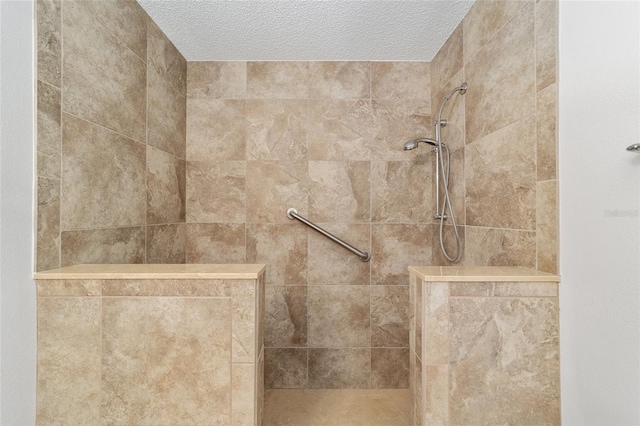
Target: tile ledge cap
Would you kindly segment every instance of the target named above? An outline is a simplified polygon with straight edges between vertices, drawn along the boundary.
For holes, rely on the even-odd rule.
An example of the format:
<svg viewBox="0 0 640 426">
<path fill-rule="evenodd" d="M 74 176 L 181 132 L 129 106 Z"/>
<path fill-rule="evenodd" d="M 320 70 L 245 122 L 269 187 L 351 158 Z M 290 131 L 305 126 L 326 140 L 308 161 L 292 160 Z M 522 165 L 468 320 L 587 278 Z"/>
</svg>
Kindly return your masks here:
<svg viewBox="0 0 640 426">
<path fill-rule="evenodd" d="M 414 274 L 425 281 L 492 282 L 502 281 L 519 282 L 560 282 L 560 276 L 525 267 L 493 266 L 408 266 L 409 272 Z"/>
<path fill-rule="evenodd" d="M 37 280 L 84 279 L 100 279 L 104 280 L 115 279 L 247 279 L 257 279 L 266 270 L 266 265 L 262 264 L 83 264 L 34 273 L 33 278 Z"/>
</svg>

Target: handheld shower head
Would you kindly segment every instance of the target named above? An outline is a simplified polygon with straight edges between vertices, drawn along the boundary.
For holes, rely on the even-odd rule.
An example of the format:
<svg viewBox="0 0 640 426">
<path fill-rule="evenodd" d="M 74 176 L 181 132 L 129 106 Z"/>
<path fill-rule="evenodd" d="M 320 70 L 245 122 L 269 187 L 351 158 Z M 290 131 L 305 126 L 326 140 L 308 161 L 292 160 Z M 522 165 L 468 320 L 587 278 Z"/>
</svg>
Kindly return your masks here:
<svg viewBox="0 0 640 426">
<path fill-rule="evenodd" d="M 417 138 L 409 141 L 404 144 L 403 149 L 404 151 L 412 150 L 417 148 L 419 143 L 426 143 L 435 147 L 439 145 L 438 141 L 428 138 Z"/>
</svg>

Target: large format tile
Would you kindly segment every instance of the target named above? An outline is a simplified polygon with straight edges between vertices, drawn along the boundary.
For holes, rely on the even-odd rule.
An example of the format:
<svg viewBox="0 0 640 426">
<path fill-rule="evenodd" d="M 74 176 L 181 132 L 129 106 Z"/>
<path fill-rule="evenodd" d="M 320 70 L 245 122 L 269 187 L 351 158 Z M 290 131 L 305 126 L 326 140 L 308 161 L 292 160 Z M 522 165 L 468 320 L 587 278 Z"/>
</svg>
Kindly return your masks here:
<svg viewBox="0 0 640 426">
<path fill-rule="evenodd" d="M 537 186 L 537 206 L 536 213 L 537 219 L 536 223 L 537 267 L 538 270 L 555 274 L 558 270 L 558 224 L 557 181 L 552 179 L 551 181 L 539 182 Z"/>
<path fill-rule="evenodd" d="M 145 223 L 146 188 L 145 183 L 145 146 L 139 143 L 95 125 L 67 114 L 63 114 L 63 133 L 62 156 L 61 226 L 62 230 L 85 228 L 141 225 Z"/>
<path fill-rule="evenodd" d="M 245 100 L 224 100 L 204 98 L 187 98 L 187 131 L 186 135 L 187 159 L 191 161 L 209 161 L 246 160 L 246 134 L 245 130 L 246 104 Z"/>
<path fill-rule="evenodd" d="M 61 232 L 61 267 L 79 264 L 129 264 L 144 263 L 145 257 L 145 227 L 129 227 L 127 228 L 114 228 L 87 230 L 65 231 Z"/>
<path fill-rule="evenodd" d="M 270 286 L 265 289 L 265 314 L 264 323 L 265 329 L 264 344 L 268 347 L 304 347 L 307 343 L 307 288 L 304 286 Z"/>
<path fill-rule="evenodd" d="M 147 224 L 161 224 L 181 222 L 185 221 L 186 166 L 185 161 L 152 147 L 147 147 L 146 167 L 147 171 Z"/>
<path fill-rule="evenodd" d="M 553 84 L 537 93 L 536 129 L 537 143 L 537 154 L 536 158 L 537 170 L 537 180 L 540 181 L 548 180 L 557 178 L 557 121 L 558 101 L 557 84 Z"/>
<path fill-rule="evenodd" d="M 496 36 L 484 46 L 471 62 L 466 64 L 465 73 L 470 89 L 465 95 L 466 121 L 466 131 L 467 143 L 472 142 L 517 120 L 535 111 L 535 67 L 533 2 L 529 1 L 520 10 L 515 18 L 502 28 Z M 516 3 L 520 6 L 521 2 L 512 2 L 492 1 L 491 4 Z M 467 35 L 465 26 L 465 38 Z"/>
<path fill-rule="evenodd" d="M 558 40 L 558 15 L 559 1 L 552 0 L 535 1 L 535 18 L 536 32 L 535 36 L 536 50 L 536 68 L 537 90 L 539 91 L 558 81 L 557 80 Z"/>
<path fill-rule="evenodd" d="M 309 219 L 315 222 L 336 222 L 340 223 L 369 222 L 370 214 L 370 163 L 366 161 L 345 162 L 329 161 L 310 161 L 308 165 L 309 177 Z"/>
<path fill-rule="evenodd" d="M 375 135 L 374 128 L 374 118 L 370 100 L 338 100 L 311 100 L 309 104 L 308 153 L 309 160 L 369 160 L 372 139 Z"/>
<path fill-rule="evenodd" d="M 420 352 L 423 364 L 448 364 L 449 360 L 449 287 L 448 283 L 442 282 L 425 282 L 422 286 L 422 308 L 423 318 L 417 318 L 421 323 L 421 327 L 423 331 L 422 347 Z"/>
<path fill-rule="evenodd" d="M 258 399 L 258 390 L 256 387 L 258 380 L 256 380 L 256 367 L 255 363 L 248 364 L 232 363 L 231 384 L 232 388 L 231 393 L 231 408 L 232 424 L 235 426 L 251 426 L 257 424 L 254 420 L 256 415 L 255 411 L 262 400 Z"/>
<path fill-rule="evenodd" d="M 416 157 L 429 157 L 429 151 L 425 149 L 419 149 L 411 151 L 403 151 L 403 145 L 409 140 L 421 137 L 432 137 L 431 108 L 430 99 L 404 100 L 373 100 L 372 105 L 375 122 L 375 136 L 371 143 L 371 158 L 376 160 L 397 161 L 412 160 Z"/>
<path fill-rule="evenodd" d="M 370 62 L 346 61 L 312 61 L 308 63 L 309 71 L 309 98 L 336 99 L 366 99 L 370 98 Z"/>
<path fill-rule="evenodd" d="M 447 40 L 434 57 L 431 62 L 431 90 L 432 92 L 441 90 L 447 81 L 448 81 L 463 67 L 463 23 L 461 22 L 451 34 Z M 432 109 L 438 108 L 438 104 L 432 103 Z"/>
<path fill-rule="evenodd" d="M 246 113 L 247 160 L 275 160 L 298 161 L 307 159 L 308 100 L 274 99 L 266 100 L 247 100 Z"/>
<path fill-rule="evenodd" d="M 146 100 L 146 63 L 103 27 L 91 6 L 93 2 L 79 1 L 67 1 L 63 8 L 63 31 L 64 35 L 63 54 L 63 110 L 77 116 L 111 129 L 141 142 L 145 142 Z"/>
<path fill-rule="evenodd" d="M 430 100 L 430 93 L 431 73 L 429 62 L 371 62 L 371 95 L 372 99 L 423 99 Z"/>
<path fill-rule="evenodd" d="M 194 61 L 187 62 L 187 96 L 191 99 L 202 98 L 217 99 L 246 99 L 246 80 L 247 66 L 245 61 L 204 61 L 200 62 Z"/>
<path fill-rule="evenodd" d="M 43 271 L 60 267 L 60 181 L 56 179 L 37 178 L 37 218 L 36 251 L 36 271 Z"/>
<path fill-rule="evenodd" d="M 432 251 L 431 244 L 431 229 L 430 225 L 417 224 L 413 225 L 401 224 L 373 224 L 372 229 L 372 246 L 371 285 L 408 285 L 409 281 L 408 266 L 430 264 Z"/>
<path fill-rule="evenodd" d="M 41 425 L 50 424 L 100 424 L 101 343 L 100 338 L 101 303 L 99 298 L 76 297 L 72 298 L 38 298 L 38 356 L 37 363 L 36 422 Z"/>
<path fill-rule="evenodd" d="M 247 263 L 267 263 L 266 281 L 267 285 L 280 286 L 284 285 L 301 286 L 307 285 L 307 238 L 306 227 L 300 223 L 280 224 L 257 224 L 249 223 L 247 227 Z"/>
<path fill-rule="evenodd" d="M 371 357 L 371 348 L 319 348 L 317 349 L 309 349 L 309 388 L 314 389 L 361 389 L 370 387 Z"/>
<path fill-rule="evenodd" d="M 62 25 L 61 6 L 62 0 L 37 0 L 36 4 L 37 44 L 37 79 L 46 82 L 60 88 L 61 82 L 61 70 L 62 38 L 61 29 Z"/>
<path fill-rule="evenodd" d="M 148 21 L 147 62 L 159 75 L 164 83 L 179 92 L 182 96 L 186 96 L 187 92 L 187 62 L 185 59 L 157 25 L 150 19 Z"/>
<path fill-rule="evenodd" d="M 409 347 L 409 286 L 371 286 L 371 347 Z"/>
<path fill-rule="evenodd" d="M 186 418 L 195 423 L 230 424 L 231 375 L 230 366 L 231 342 L 229 331 L 231 327 L 231 307 L 228 299 L 168 298 L 111 298 L 103 300 L 103 389 L 102 412 L 103 422 L 107 424 L 139 424 L 184 423 Z"/>
<path fill-rule="evenodd" d="M 146 231 L 146 263 L 153 264 L 162 264 L 166 263 L 173 264 L 180 264 L 185 263 L 186 241 L 186 224 L 170 224 L 164 225 L 147 226 Z"/>
<path fill-rule="evenodd" d="M 484 266 L 523 266 L 535 268 L 536 238 L 534 231 L 521 231 L 515 230 L 466 226 L 465 231 L 465 265 Z"/>
<path fill-rule="evenodd" d="M 478 425 L 486 424 L 560 424 L 560 398 L 557 307 L 557 301 L 546 299 L 463 298 L 451 300 L 451 324 L 450 419 L 452 424 Z"/>
<path fill-rule="evenodd" d="M 252 280 L 234 281 L 231 287 L 232 307 L 232 326 L 231 330 L 232 338 L 232 361 L 235 363 L 247 363 L 254 364 L 259 355 L 256 352 L 257 341 L 256 328 L 258 311 L 257 307 L 256 282 Z M 262 317 L 259 321 L 263 321 Z"/>
<path fill-rule="evenodd" d="M 57 88 L 45 83 L 38 81 L 37 86 L 37 177 L 60 178 L 61 160 L 61 91 Z"/>
<path fill-rule="evenodd" d="M 193 161 L 187 163 L 187 222 L 194 223 L 245 223 L 246 198 L 245 191 L 246 161 L 206 162 L 197 162 Z"/>
<path fill-rule="evenodd" d="M 449 425 L 449 365 L 424 365 L 424 408 L 425 424 L 432 425 Z"/>
<path fill-rule="evenodd" d="M 381 389 L 407 389 L 409 386 L 409 373 L 410 375 L 409 356 L 410 352 L 409 348 L 371 348 L 371 387 Z"/>
<path fill-rule="evenodd" d="M 268 389 L 302 389 L 307 388 L 307 380 L 308 350 L 305 348 L 265 348 L 265 387 Z"/>
<path fill-rule="evenodd" d="M 187 223 L 187 230 L 186 255 L 186 263 L 246 263 L 245 232 L 245 224 L 199 224 Z"/>
<path fill-rule="evenodd" d="M 308 62 L 298 61 L 269 61 L 265 62 L 247 62 L 247 98 L 252 99 L 305 99 L 309 98 L 309 71 Z"/>
<path fill-rule="evenodd" d="M 469 225 L 531 230 L 535 229 L 536 149 L 535 138 L 535 116 L 530 116 L 519 121 L 467 146 L 465 156 L 466 206 L 466 223 Z"/>
<path fill-rule="evenodd" d="M 368 286 L 309 286 L 308 291 L 308 346 L 313 347 L 368 347 L 371 341 L 370 312 L 370 292 Z"/>
<path fill-rule="evenodd" d="M 175 89 L 163 82 L 161 77 L 156 70 L 150 67 L 148 71 L 147 108 L 147 143 L 182 159 L 186 158 L 186 98 Z"/>
</svg>

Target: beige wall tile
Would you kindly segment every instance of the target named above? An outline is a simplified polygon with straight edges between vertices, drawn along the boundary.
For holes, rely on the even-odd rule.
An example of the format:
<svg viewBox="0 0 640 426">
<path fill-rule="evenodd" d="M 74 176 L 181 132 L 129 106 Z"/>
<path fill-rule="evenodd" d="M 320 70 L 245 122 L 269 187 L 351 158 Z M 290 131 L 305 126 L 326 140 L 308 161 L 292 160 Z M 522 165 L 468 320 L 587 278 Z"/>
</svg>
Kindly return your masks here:
<svg viewBox="0 0 640 426">
<path fill-rule="evenodd" d="M 424 347 L 423 342 L 423 328 L 425 307 L 424 304 L 424 289 L 425 283 L 420 279 L 416 279 L 415 296 L 414 302 L 415 304 L 415 313 L 414 342 L 413 349 L 418 358 L 418 362 L 422 363 L 423 351 Z"/>
<path fill-rule="evenodd" d="M 431 89 L 432 93 L 440 90 L 444 87 L 446 82 L 453 78 L 456 73 L 463 67 L 463 23 L 461 22 L 451 34 L 447 40 L 434 57 L 431 62 Z M 432 103 L 432 110 L 440 105 Z"/>
<path fill-rule="evenodd" d="M 424 393 L 425 400 L 424 403 L 424 411 L 425 413 L 424 424 L 431 425 L 449 425 L 449 365 L 424 365 L 425 384 Z"/>
<path fill-rule="evenodd" d="M 186 251 L 186 224 L 168 224 L 166 225 L 146 226 L 146 263 L 153 264 L 163 263 L 180 264 L 185 263 Z"/>
<path fill-rule="evenodd" d="M 138 263 L 144 263 L 145 251 L 145 227 L 128 227 L 126 228 L 114 228 L 87 230 L 66 231 L 61 232 L 61 267 L 82 264 L 123 263 L 121 264 Z"/>
<path fill-rule="evenodd" d="M 465 95 L 466 121 L 466 134 L 468 144 L 517 120 L 535 111 L 535 63 L 534 40 L 534 6 L 532 1 L 527 1 L 515 17 L 496 34 L 464 69 L 470 89 Z M 506 4 L 517 3 L 519 8 L 522 2 L 511 2 L 493 1 L 492 4 Z M 465 38 L 467 34 L 465 26 Z"/>
<path fill-rule="evenodd" d="M 246 134 L 245 130 L 246 110 L 246 102 L 242 100 L 225 100 L 206 98 L 188 98 L 187 103 L 187 128 L 186 139 L 187 159 L 191 161 L 211 161 L 246 160 Z"/>
<path fill-rule="evenodd" d="M 460 241 L 460 247 L 461 253 L 458 262 L 454 263 L 446 259 L 443 254 L 440 242 L 440 226 L 439 221 L 436 224 L 432 225 L 433 232 L 432 243 L 432 261 L 431 265 L 438 265 L 443 266 L 461 264 L 465 264 L 465 236 L 466 226 L 458 226 L 458 234 Z M 453 258 L 457 255 L 457 245 L 453 226 L 445 224 L 443 228 L 444 242 L 444 246 L 449 256 Z M 459 213 L 456 210 L 456 215 Z"/>
<path fill-rule="evenodd" d="M 145 183 L 145 146 L 132 140 L 67 114 L 63 114 L 63 134 L 62 155 L 63 161 L 61 199 L 61 230 L 84 228 L 142 225 L 145 223 L 146 188 Z"/>
<path fill-rule="evenodd" d="M 247 166 L 246 190 L 247 204 L 247 222 L 256 222 L 289 223 L 286 213 L 289 208 L 295 208 L 300 215 L 307 216 L 308 186 L 307 162 L 265 161 L 248 161 Z"/>
<path fill-rule="evenodd" d="M 495 296 L 512 297 L 516 296 L 521 297 L 558 297 L 558 283 L 548 282 L 496 282 L 494 285 L 494 292 Z"/>
<path fill-rule="evenodd" d="M 242 363 L 254 363 L 258 355 L 256 352 L 256 319 L 257 309 L 256 305 L 257 299 L 255 281 L 244 281 L 235 283 L 231 286 L 232 302 L 232 361 Z"/>
<path fill-rule="evenodd" d="M 312 61 L 308 63 L 309 69 L 309 98 L 338 99 L 357 99 L 370 98 L 370 62 L 344 61 Z"/>
<path fill-rule="evenodd" d="M 193 161 L 187 163 L 187 222 L 196 223 L 245 223 L 246 195 L 245 189 L 246 175 L 246 161 L 206 162 L 199 162 Z"/>
<path fill-rule="evenodd" d="M 525 266 L 535 268 L 535 232 L 531 231 L 521 231 L 505 229 L 475 227 L 467 226 L 465 230 L 465 265 L 490 266 Z"/>
<path fill-rule="evenodd" d="M 429 62 L 371 62 L 371 95 L 372 99 L 423 99 L 430 100 L 431 67 Z"/>
<path fill-rule="evenodd" d="M 309 160 L 370 160 L 371 141 L 375 135 L 374 126 L 375 121 L 370 100 L 360 100 L 356 101 L 340 99 L 336 100 L 309 100 L 308 155 Z"/>
<path fill-rule="evenodd" d="M 307 344 L 307 287 L 301 286 L 280 286 L 269 285 L 265 290 L 265 315 L 264 320 L 266 331 L 264 338 L 264 344 L 269 347 L 305 347 Z"/>
<path fill-rule="evenodd" d="M 91 7 L 92 2 L 80 1 L 68 1 L 63 8 L 63 70 L 64 74 L 62 110 L 118 132 L 141 142 L 145 142 L 146 76 L 146 65 L 140 58 L 101 26 Z"/>
<path fill-rule="evenodd" d="M 344 249 L 324 236 L 309 228 L 307 232 L 308 246 L 308 285 L 368 285 L 370 280 L 370 262 L 364 262 L 357 256 Z M 370 224 L 350 224 L 316 223 L 321 227 L 337 236 L 362 251 L 370 251 Z"/>
<path fill-rule="evenodd" d="M 129 297 L 146 297 L 150 296 L 163 297 L 190 297 L 194 296 L 213 297 L 222 297 L 231 298 L 231 287 L 236 283 L 245 284 L 249 284 L 254 282 L 254 280 L 188 280 L 145 279 L 141 280 L 104 280 L 102 284 L 102 296 Z"/>
<path fill-rule="evenodd" d="M 431 109 L 430 100 L 374 100 L 372 104 L 375 122 L 376 135 L 372 143 L 372 159 L 389 161 L 393 160 L 404 161 L 419 156 L 429 157 L 429 151 L 421 149 L 408 152 L 403 150 L 403 146 L 406 141 L 419 137 L 432 137 Z"/>
<path fill-rule="evenodd" d="M 306 160 L 307 150 L 308 100 L 270 99 L 266 100 L 247 100 L 247 160 L 274 160 L 297 161 Z"/>
<path fill-rule="evenodd" d="M 431 229 L 430 225 L 417 224 L 413 225 L 403 224 L 372 224 L 372 250 L 371 285 L 407 285 L 409 281 L 409 276 L 407 268 L 410 265 L 421 265 L 430 264 L 431 258 Z"/>
<path fill-rule="evenodd" d="M 535 226 L 536 154 L 535 149 L 535 120 L 532 115 L 465 147 L 466 221 L 469 226 L 485 226 L 534 230 Z"/>
<path fill-rule="evenodd" d="M 535 19 L 536 31 L 535 35 L 536 49 L 536 67 L 537 91 L 542 90 L 557 81 L 558 36 L 558 13 L 559 1 L 555 0 L 545 1 L 536 1 L 535 6 Z"/>
<path fill-rule="evenodd" d="M 246 99 L 247 72 L 247 63 L 243 61 L 221 61 L 223 62 L 207 61 L 199 62 L 193 61 L 187 62 L 187 96 L 191 99 L 202 99 L 206 98 L 211 99 Z"/>
<path fill-rule="evenodd" d="M 265 348 L 265 387 L 268 389 L 302 389 L 307 388 L 307 382 L 308 348 Z"/>
<path fill-rule="evenodd" d="M 151 19 L 148 19 L 147 62 L 160 76 L 163 82 L 177 91 L 183 96 L 186 96 L 187 74 L 187 62 L 184 58 L 171 42 Z"/>
<path fill-rule="evenodd" d="M 413 356 L 412 361 L 415 366 L 415 370 L 411 369 L 416 373 L 411 375 L 410 380 L 412 385 L 413 413 L 413 424 L 417 426 L 420 425 L 424 425 L 425 412 L 425 400 L 424 402 L 425 393 L 423 379 L 423 366 L 421 361 L 417 356 Z"/>
<path fill-rule="evenodd" d="M 62 38 L 61 29 L 62 25 L 61 8 L 61 0 L 37 0 L 36 4 L 37 34 L 37 76 L 38 80 L 44 81 L 57 87 L 61 87 L 61 66 Z"/>
<path fill-rule="evenodd" d="M 231 411 L 232 419 L 231 424 L 234 426 L 252 426 L 259 423 L 255 423 L 256 409 L 257 404 L 255 402 L 257 388 L 255 388 L 256 379 L 255 364 L 244 364 L 232 363 Z"/>
<path fill-rule="evenodd" d="M 152 147 L 147 147 L 146 164 L 147 175 L 146 179 L 147 191 L 147 224 L 185 222 L 186 165 L 185 161 Z"/>
<path fill-rule="evenodd" d="M 37 85 L 37 177 L 60 178 L 61 162 L 61 90 L 38 80 Z"/>
<path fill-rule="evenodd" d="M 310 161 L 308 165 L 309 179 L 309 219 L 315 222 L 368 222 L 370 217 L 370 163 L 366 161 L 345 162 L 329 161 Z"/>
<path fill-rule="evenodd" d="M 281 224 L 257 224 L 249 223 L 247 227 L 247 263 L 264 263 L 268 265 L 266 276 L 266 283 L 270 286 L 286 285 L 299 286 L 307 285 L 307 232 L 306 227 L 299 223 Z"/>
<path fill-rule="evenodd" d="M 382 389 L 405 389 L 409 387 L 409 348 L 371 348 L 371 387 Z"/>
<path fill-rule="evenodd" d="M 435 212 L 432 196 L 433 180 L 433 158 L 417 157 L 412 161 L 372 161 L 371 166 L 372 206 L 371 222 L 430 223 Z"/>
<path fill-rule="evenodd" d="M 148 81 L 147 92 L 147 143 L 182 159 L 186 158 L 186 97 L 165 82 L 153 67 L 149 67 L 147 75 Z"/>
<path fill-rule="evenodd" d="M 102 423 L 128 423 L 143 424 L 182 423 L 186 417 L 196 423 L 231 424 L 231 376 L 230 365 L 231 343 L 230 335 L 231 323 L 231 307 L 228 299 L 150 298 L 117 298 L 103 300 L 103 384 Z"/>
<path fill-rule="evenodd" d="M 308 347 L 368 347 L 371 341 L 370 301 L 370 295 L 369 286 L 311 286 L 307 288 L 308 296 Z"/>
<path fill-rule="evenodd" d="M 305 99 L 309 98 L 309 69 L 308 62 L 298 61 L 273 61 L 269 62 L 247 62 L 247 98 L 252 99 Z"/>
<path fill-rule="evenodd" d="M 246 263 L 245 232 L 245 224 L 192 224 L 187 224 L 186 263 Z"/>
<path fill-rule="evenodd" d="M 38 303 L 38 356 L 36 404 L 36 424 L 100 424 L 100 387 L 101 377 L 100 352 L 101 348 L 100 333 L 101 305 L 100 298 L 39 298 Z"/>
<path fill-rule="evenodd" d="M 102 293 L 103 280 L 36 280 L 37 292 L 37 296 L 39 297 L 58 296 L 100 296 Z"/>
<path fill-rule="evenodd" d="M 396 348 L 409 346 L 409 286 L 371 286 L 371 347 L 392 347 Z M 408 354 L 406 362 L 408 363 Z"/>
<path fill-rule="evenodd" d="M 557 181 L 552 179 L 551 181 L 539 182 L 537 185 L 537 219 L 536 224 L 537 266 L 538 270 L 551 273 L 557 273 L 558 269 L 558 224 Z"/>
<path fill-rule="evenodd" d="M 309 383 L 308 387 L 312 389 L 351 389 L 370 388 L 371 356 L 371 349 L 367 348 L 359 348 L 327 349 L 319 348 L 317 349 L 309 349 Z"/>
<path fill-rule="evenodd" d="M 36 244 L 37 248 L 36 257 L 36 271 L 41 271 L 58 268 L 60 265 L 60 181 L 57 179 L 37 178 L 37 225 Z"/>
<path fill-rule="evenodd" d="M 424 364 L 448 364 L 449 360 L 449 283 L 443 282 L 425 282 L 423 286 L 423 315 L 422 326 L 424 335 L 422 341 L 423 345 L 422 354 L 422 360 Z"/>
<path fill-rule="evenodd" d="M 536 136 L 537 134 L 537 180 L 540 181 L 553 179 L 557 179 L 557 103 L 558 99 L 557 88 L 557 84 L 554 84 L 537 93 Z"/>
<path fill-rule="evenodd" d="M 452 424 L 560 424 L 559 387 L 559 361 L 558 346 L 557 301 L 546 299 L 534 299 L 465 298 L 451 300 L 451 378 L 450 419 Z M 526 370 L 537 374 L 523 374 Z M 526 404 L 521 403 L 526 398 Z"/>
</svg>

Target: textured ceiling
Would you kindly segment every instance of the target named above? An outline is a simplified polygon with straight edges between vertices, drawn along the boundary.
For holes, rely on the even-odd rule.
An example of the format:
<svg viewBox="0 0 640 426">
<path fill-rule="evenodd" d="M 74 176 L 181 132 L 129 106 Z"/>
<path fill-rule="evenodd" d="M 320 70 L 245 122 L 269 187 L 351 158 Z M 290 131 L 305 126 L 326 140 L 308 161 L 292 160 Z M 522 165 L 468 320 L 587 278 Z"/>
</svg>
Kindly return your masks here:
<svg viewBox="0 0 640 426">
<path fill-rule="evenodd" d="M 292 0 L 288 1 L 154 0 L 137 0 L 175 45 L 188 61 L 243 60 L 387 60 L 430 61 L 472 5 L 473 0 L 372 1 L 366 0 L 314 1 Z"/>
</svg>

